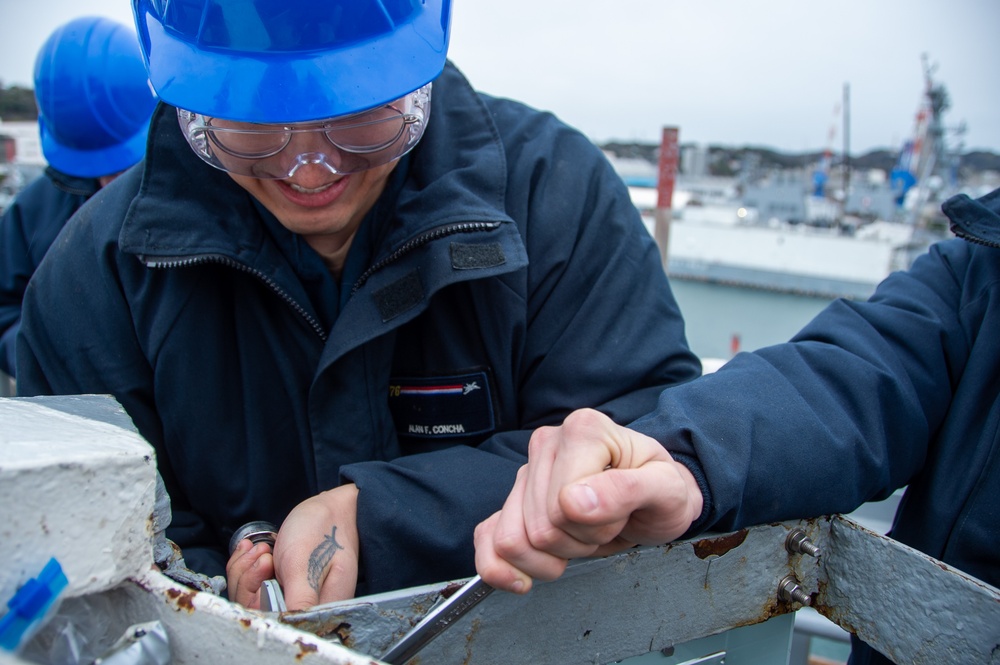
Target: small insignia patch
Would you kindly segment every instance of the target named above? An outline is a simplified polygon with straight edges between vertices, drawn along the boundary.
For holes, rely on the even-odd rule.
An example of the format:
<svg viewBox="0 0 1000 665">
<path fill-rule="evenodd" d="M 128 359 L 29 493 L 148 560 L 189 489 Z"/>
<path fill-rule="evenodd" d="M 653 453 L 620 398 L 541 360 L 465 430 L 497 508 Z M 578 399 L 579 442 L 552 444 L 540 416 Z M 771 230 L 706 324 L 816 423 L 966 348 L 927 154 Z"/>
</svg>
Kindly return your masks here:
<svg viewBox="0 0 1000 665">
<path fill-rule="evenodd" d="M 389 390 L 389 404 L 399 435 L 430 438 L 460 437 L 491 432 L 495 426 L 495 422 L 489 384 L 486 372 L 475 372 L 459 375 L 428 377 L 395 377 L 391 379 Z"/>
</svg>

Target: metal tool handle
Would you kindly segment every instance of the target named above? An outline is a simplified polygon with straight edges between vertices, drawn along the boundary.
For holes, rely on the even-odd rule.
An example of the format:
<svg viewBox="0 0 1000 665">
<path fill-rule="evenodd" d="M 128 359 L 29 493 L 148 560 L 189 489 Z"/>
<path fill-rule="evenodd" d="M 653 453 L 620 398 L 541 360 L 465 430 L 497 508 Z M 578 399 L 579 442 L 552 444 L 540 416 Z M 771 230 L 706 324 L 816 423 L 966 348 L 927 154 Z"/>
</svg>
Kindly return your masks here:
<svg viewBox="0 0 1000 665">
<path fill-rule="evenodd" d="M 266 612 L 284 612 L 288 610 L 284 600 L 283 593 L 279 584 L 276 579 L 270 579 L 263 582 L 260 595 L 260 610 Z"/>
<path fill-rule="evenodd" d="M 494 589 L 483 581 L 477 574 L 459 590 L 445 601 L 431 610 L 426 616 L 382 656 L 381 660 L 391 665 L 403 665 L 421 649 L 490 594 Z"/>
</svg>

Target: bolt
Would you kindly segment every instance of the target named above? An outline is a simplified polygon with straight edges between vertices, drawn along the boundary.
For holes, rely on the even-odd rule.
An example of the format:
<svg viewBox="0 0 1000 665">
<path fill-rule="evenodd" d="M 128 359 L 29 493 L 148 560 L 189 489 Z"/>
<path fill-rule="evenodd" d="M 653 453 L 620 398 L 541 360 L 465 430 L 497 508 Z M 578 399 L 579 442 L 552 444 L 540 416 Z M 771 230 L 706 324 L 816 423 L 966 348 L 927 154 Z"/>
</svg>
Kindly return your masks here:
<svg viewBox="0 0 1000 665">
<path fill-rule="evenodd" d="M 795 577 L 789 574 L 779 582 L 778 593 L 779 599 L 786 602 L 797 602 L 806 606 L 811 605 L 811 596 L 804 591 Z"/>
<path fill-rule="evenodd" d="M 813 557 L 819 557 L 821 553 L 819 548 L 812 542 L 804 531 L 800 529 L 793 529 L 789 534 L 786 540 L 786 549 L 792 553 L 803 553 Z"/>
</svg>

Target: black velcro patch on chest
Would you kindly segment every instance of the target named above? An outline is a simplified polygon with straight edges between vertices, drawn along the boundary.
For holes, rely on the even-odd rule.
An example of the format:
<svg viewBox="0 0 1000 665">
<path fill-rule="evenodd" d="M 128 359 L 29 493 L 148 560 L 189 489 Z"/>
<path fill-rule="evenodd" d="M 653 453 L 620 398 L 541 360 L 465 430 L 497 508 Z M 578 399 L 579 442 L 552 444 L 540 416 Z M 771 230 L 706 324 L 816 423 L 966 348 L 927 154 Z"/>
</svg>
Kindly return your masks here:
<svg viewBox="0 0 1000 665">
<path fill-rule="evenodd" d="M 450 247 L 452 267 L 456 269 L 471 269 L 495 267 L 506 263 L 506 258 L 502 246 L 498 243 L 474 244 L 452 243 Z"/>
<path fill-rule="evenodd" d="M 424 299 L 424 290 L 418 273 L 413 271 L 397 281 L 378 290 L 373 295 L 383 322 L 387 322 L 411 308 L 419 304 Z"/>
<path fill-rule="evenodd" d="M 481 434 L 493 431 L 495 420 L 489 382 L 485 371 L 457 375 L 430 377 L 392 377 L 389 388 L 389 404 L 398 435 L 438 439 Z"/>
</svg>

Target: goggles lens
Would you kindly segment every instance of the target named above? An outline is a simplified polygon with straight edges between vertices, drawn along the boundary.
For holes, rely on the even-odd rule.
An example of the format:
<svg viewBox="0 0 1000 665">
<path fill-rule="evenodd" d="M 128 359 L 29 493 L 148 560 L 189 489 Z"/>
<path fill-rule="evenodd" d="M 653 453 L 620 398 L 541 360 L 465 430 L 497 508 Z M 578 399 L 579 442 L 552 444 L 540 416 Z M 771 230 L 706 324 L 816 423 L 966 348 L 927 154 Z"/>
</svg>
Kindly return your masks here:
<svg viewBox="0 0 1000 665">
<path fill-rule="evenodd" d="M 427 85 L 390 104 L 355 114 L 322 120 L 282 125 L 250 123 L 226 120 L 178 109 L 177 113 L 182 132 L 195 153 L 212 166 L 234 174 L 267 179 L 282 179 L 292 177 L 303 165 L 320 165 L 332 173 L 345 174 L 360 172 L 396 160 L 411 150 L 421 138 L 429 115 L 431 84 Z"/>
</svg>

